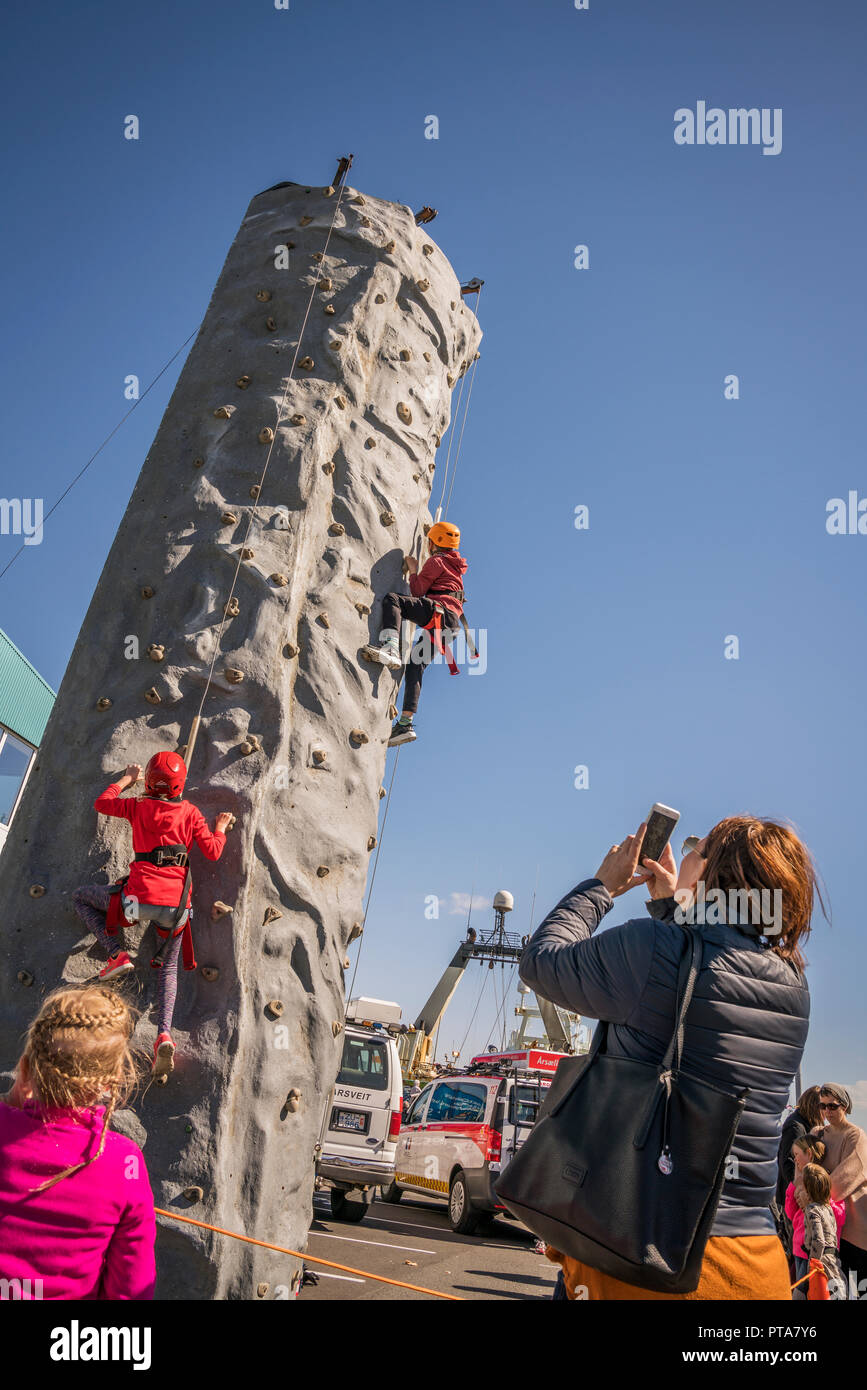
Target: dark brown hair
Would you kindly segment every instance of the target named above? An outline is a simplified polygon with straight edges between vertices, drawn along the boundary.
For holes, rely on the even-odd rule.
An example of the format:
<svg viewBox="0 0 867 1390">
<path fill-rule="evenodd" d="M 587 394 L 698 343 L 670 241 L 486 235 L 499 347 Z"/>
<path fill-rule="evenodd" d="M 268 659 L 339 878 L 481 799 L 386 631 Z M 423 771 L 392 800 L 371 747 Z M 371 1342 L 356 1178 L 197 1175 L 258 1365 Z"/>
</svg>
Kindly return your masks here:
<svg viewBox="0 0 867 1390">
<path fill-rule="evenodd" d="M 706 839 L 703 879 L 707 890 L 781 890 L 783 929 L 773 940 L 772 949 L 783 958 L 791 960 L 799 969 L 804 969 L 806 963 L 799 945 L 809 934 L 815 894 L 825 911 L 810 853 L 792 829 L 775 821 L 740 815 L 726 818 L 713 827 Z"/>
<path fill-rule="evenodd" d="M 825 1169 L 818 1164 L 810 1163 L 805 1166 L 803 1173 L 804 1187 L 807 1195 L 812 1202 L 823 1204 L 829 1202 L 831 1191 L 831 1178 Z"/>
</svg>

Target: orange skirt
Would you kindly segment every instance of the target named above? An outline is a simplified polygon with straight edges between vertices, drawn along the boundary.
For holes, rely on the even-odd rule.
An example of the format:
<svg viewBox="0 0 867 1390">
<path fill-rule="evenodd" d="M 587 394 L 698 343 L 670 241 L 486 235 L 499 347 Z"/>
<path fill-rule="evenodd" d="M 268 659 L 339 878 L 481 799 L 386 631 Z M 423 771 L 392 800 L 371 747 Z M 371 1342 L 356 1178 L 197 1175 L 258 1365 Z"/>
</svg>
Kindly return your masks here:
<svg viewBox="0 0 867 1390">
<path fill-rule="evenodd" d="M 760 1237 L 711 1237 L 707 1243 L 699 1284 L 693 1292 L 684 1294 L 655 1292 L 634 1286 L 602 1273 L 549 1247 L 546 1251 L 548 1259 L 562 1266 L 568 1297 L 574 1300 L 643 1300 L 650 1301 L 673 1300 L 700 1300 L 791 1301 L 790 1279 L 787 1261 L 779 1238 L 772 1234 Z"/>
</svg>

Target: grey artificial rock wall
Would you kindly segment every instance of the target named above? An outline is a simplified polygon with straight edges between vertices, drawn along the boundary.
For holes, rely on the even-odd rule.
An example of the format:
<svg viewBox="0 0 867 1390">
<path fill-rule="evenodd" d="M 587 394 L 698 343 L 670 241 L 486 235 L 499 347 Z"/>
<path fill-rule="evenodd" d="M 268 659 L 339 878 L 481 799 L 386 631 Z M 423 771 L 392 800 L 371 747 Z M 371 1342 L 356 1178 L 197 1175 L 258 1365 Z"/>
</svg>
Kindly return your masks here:
<svg viewBox="0 0 867 1390">
<path fill-rule="evenodd" d="M 144 1147 L 158 1205 L 271 1242 L 303 1249 L 311 1209 L 312 1161 L 324 1100 L 339 1063 L 346 949 L 357 923 L 377 824 L 394 676 L 359 659 L 360 648 L 379 632 L 378 600 L 400 583 L 402 552 L 420 553 L 438 443 L 448 424 L 452 385 L 476 353 L 479 331 L 450 264 L 408 208 L 344 190 L 327 254 L 321 257 L 339 193 L 287 183 L 253 198 L 123 518 L 72 655 L 36 766 L 0 861 L 0 1062 L 12 1067 L 21 1036 L 43 993 L 58 983 L 93 977 L 102 961 L 71 910 L 70 893 L 79 881 L 115 879 L 129 861 L 129 827 L 94 815 L 92 799 L 128 763 L 185 743 L 202 694 L 251 511 L 253 522 L 234 592 L 186 790 L 210 820 L 223 808 L 239 816 L 221 861 L 213 866 L 194 850 L 196 973 L 181 973 L 174 1032 L 180 1051 L 168 1085 L 151 1088 L 118 1120 Z M 158 1237 L 159 1298 L 283 1298 L 299 1262 L 165 1221 Z M 144 1012 L 135 1036 L 149 1055 L 154 1043 L 149 935 L 129 989 Z M 280 424 L 278 414 L 312 286 L 316 291 Z M 265 430 L 277 432 L 261 496 L 254 495 L 269 447 Z M 289 245 L 288 266 L 277 269 L 279 245 Z M 191 1185 L 203 1188 L 201 1201 L 181 1195 Z M 212 922 L 217 901 L 233 910 Z"/>
</svg>

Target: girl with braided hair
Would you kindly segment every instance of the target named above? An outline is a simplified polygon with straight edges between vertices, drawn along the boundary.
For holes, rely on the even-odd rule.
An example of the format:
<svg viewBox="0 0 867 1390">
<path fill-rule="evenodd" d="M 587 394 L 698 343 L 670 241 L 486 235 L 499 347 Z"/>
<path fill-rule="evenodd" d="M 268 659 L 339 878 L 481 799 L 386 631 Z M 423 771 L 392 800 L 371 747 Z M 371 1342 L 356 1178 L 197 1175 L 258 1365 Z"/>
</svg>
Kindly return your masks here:
<svg viewBox="0 0 867 1390">
<path fill-rule="evenodd" d="M 48 995 L 30 1027 L 11 1090 L 0 1099 L 0 1288 L 5 1296 L 62 1300 L 145 1300 L 153 1298 L 155 1221 L 153 1199 L 143 1154 L 134 1141 L 108 1128 L 113 1112 L 125 1102 L 138 1077 L 130 1043 L 135 1018 L 125 1000 L 110 985 L 92 984 L 59 988 Z"/>
</svg>

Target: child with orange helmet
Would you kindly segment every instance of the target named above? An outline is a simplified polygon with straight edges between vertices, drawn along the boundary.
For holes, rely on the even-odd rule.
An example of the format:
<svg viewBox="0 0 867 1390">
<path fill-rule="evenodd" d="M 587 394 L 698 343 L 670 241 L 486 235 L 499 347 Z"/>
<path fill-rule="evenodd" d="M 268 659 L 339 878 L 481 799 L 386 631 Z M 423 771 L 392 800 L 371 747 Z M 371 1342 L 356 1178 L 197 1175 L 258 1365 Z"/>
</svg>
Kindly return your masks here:
<svg viewBox="0 0 867 1390">
<path fill-rule="evenodd" d="M 190 849 L 194 841 L 208 859 L 218 860 L 225 845 L 225 832 L 233 818 L 229 811 L 218 814 L 213 833 L 198 808 L 181 797 L 188 770 L 179 754 L 165 751 L 152 756 L 145 770 L 145 797 L 121 797 L 121 793 L 141 779 L 142 766 L 130 763 L 122 777 L 111 784 L 94 802 L 96 812 L 131 822 L 134 857 L 127 878 L 115 885 L 87 884 L 73 892 L 73 908 L 107 951 L 109 960 L 98 976 L 103 980 L 120 977 L 135 969 L 119 934 L 123 914 L 128 922 L 152 922 L 163 941 L 151 964 L 159 966 L 158 1035 L 154 1053 L 154 1076 L 163 1078 L 172 1070 L 175 1047 L 170 1031 L 177 988 L 178 959 L 183 939 L 185 969 L 195 969 L 190 928 L 191 883 L 187 866 Z"/>
<path fill-rule="evenodd" d="M 414 716 L 417 710 L 423 675 L 435 652 L 447 650 L 461 624 L 463 616 L 463 579 L 468 563 L 459 553 L 460 533 L 458 527 L 448 522 L 436 522 L 428 533 L 429 557 L 420 571 L 415 557 L 407 556 L 404 562 L 409 575 L 410 595 L 390 592 L 383 601 L 383 623 L 378 646 L 373 644 L 365 648 L 365 656 L 398 671 L 404 666 L 400 648 L 400 631 L 403 618 L 414 622 L 420 630 L 406 664 L 402 712 L 392 728 L 387 745 L 392 746 L 415 740 Z M 433 641 L 422 639 L 422 631 L 432 631 Z M 457 670 L 449 654 L 449 665 L 454 674 Z"/>
</svg>

